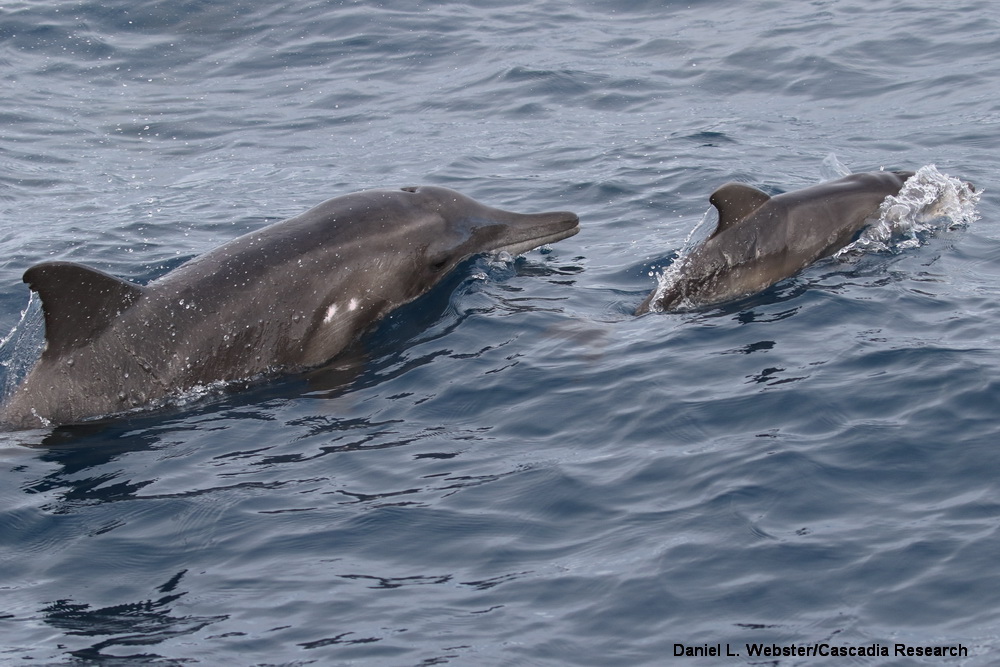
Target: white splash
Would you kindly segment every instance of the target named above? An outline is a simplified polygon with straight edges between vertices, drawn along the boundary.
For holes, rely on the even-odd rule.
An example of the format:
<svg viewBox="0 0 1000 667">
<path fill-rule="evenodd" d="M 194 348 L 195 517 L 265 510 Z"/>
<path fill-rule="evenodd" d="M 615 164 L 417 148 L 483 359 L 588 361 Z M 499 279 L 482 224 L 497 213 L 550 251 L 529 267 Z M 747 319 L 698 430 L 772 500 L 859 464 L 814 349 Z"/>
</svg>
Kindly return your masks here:
<svg viewBox="0 0 1000 667">
<path fill-rule="evenodd" d="M 822 160 L 820 172 L 823 181 L 834 180 L 842 178 L 851 175 L 851 170 L 840 161 L 835 154 L 831 152 Z"/>
<path fill-rule="evenodd" d="M 969 224 L 980 218 L 976 207 L 982 194 L 969 184 L 940 172 L 934 165 L 925 165 L 909 178 L 897 195 L 887 197 L 870 224 L 861 234 L 859 238 L 836 253 L 835 257 L 864 252 L 882 252 L 917 247 L 922 243 L 921 236 L 942 229 L 951 229 Z"/>
<path fill-rule="evenodd" d="M 657 285 L 654 298 L 651 302 L 653 310 L 659 309 L 657 305 L 667 290 L 679 281 L 684 272 L 686 262 L 694 248 L 712 233 L 718 221 L 718 215 L 716 209 L 710 206 L 703 215 L 699 222 L 691 231 L 686 238 L 674 261 L 660 272 L 655 274 Z"/>
<path fill-rule="evenodd" d="M 0 348 L 5 346 L 19 333 L 18 329 L 23 325 L 32 306 L 35 299 L 35 291 L 29 291 L 29 301 L 25 308 L 21 312 L 19 320 L 5 337 L 0 338 Z"/>
<path fill-rule="evenodd" d="M 245 380 L 224 381 L 220 380 L 203 384 L 197 384 L 177 394 L 169 395 L 150 402 L 144 402 L 129 412 L 143 412 L 167 406 L 186 406 L 210 397 L 223 395 L 229 387 Z"/>
<path fill-rule="evenodd" d="M 500 249 L 488 255 L 487 260 L 488 267 L 492 269 L 497 269 L 501 270 L 510 268 L 516 257 L 506 250 Z"/>
<path fill-rule="evenodd" d="M 9 396 L 34 364 L 45 345 L 43 319 L 40 300 L 32 290 L 29 294 L 28 303 L 22 312 L 19 320 L 5 337 L 0 338 L 0 366 L 4 367 L 6 373 L 3 384 L 0 388 L 0 397 Z"/>
<path fill-rule="evenodd" d="M 30 411 L 33 416 L 38 419 L 42 427 L 47 428 L 52 426 L 52 422 L 48 419 L 42 416 L 38 413 L 33 406 Z"/>
</svg>

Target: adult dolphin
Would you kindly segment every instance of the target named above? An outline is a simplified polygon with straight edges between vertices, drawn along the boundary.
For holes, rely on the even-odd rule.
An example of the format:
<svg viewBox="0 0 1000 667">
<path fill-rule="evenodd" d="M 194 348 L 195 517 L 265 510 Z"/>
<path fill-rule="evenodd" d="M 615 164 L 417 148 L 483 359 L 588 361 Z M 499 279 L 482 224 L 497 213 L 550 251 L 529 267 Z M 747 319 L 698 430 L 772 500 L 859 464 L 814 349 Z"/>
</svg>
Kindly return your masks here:
<svg viewBox="0 0 1000 667">
<path fill-rule="evenodd" d="M 305 370 L 327 362 L 387 313 L 425 293 L 462 260 L 481 252 L 506 250 L 514 255 L 574 235 L 578 230 L 578 216 L 568 212 L 520 214 L 489 207 L 450 189 L 439 187 L 409 187 L 398 190 L 369 190 L 331 199 L 301 214 L 240 237 L 186 263 L 144 287 L 85 266 L 67 262 L 49 262 L 30 267 L 22 278 L 41 297 L 46 339 L 43 354 L 0 412 L 0 420 L 10 427 L 25 428 L 78 422 L 94 417 L 120 413 L 207 383 L 232 381 L 272 373 Z"/>
<path fill-rule="evenodd" d="M 796 273 L 819 259 L 831 255 L 851 242 L 877 212 L 885 197 L 898 194 L 906 180 L 915 174 L 910 171 L 881 171 L 855 174 L 800 190 L 773 196 L 741 183 L 729 183 L 716 190 L 709 199 L 719 214 L 718 225 L 712 234 L 681 261 L 677 280 L 652 292 L 637 309 L 636 314 L 712 305 L 758 292 Z"/>
</svg>

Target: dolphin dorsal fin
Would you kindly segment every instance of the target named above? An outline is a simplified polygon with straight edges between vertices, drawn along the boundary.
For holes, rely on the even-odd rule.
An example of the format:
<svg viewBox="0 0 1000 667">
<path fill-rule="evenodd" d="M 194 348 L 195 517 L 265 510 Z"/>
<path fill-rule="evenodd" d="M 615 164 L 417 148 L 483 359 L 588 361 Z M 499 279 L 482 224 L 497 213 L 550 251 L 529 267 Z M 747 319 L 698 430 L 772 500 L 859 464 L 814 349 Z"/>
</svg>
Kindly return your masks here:
<svg viewBox="0 0 1000 667">
<path fill-rule="evenodd" d="M 41 297 L 46 329 L 46 346 L 45 353 L 59 355 L 84 344 L 102 331 L 123 311 L 133 304 L 145 292 L 143 287 L 88 267 L 70 262 L 47 262 L 30 267 L 25 273 L 22 280 Z"/>
<path fill-rule="evenodd" d="M 719 214 L 719 223 L 710 238 L 737 224 L 771 199 L 769 195 L 755 188 L 741 183 L 732 182 L 719 187 L 710 197 L 710 202 L 717 210 Z"/>
</svg>

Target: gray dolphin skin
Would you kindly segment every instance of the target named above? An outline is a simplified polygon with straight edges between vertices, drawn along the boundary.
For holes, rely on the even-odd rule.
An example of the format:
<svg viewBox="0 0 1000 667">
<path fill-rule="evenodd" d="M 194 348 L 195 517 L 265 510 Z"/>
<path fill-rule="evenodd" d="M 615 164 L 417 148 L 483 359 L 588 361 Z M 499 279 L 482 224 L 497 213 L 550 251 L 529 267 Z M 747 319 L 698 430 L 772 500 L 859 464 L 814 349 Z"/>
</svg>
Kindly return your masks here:
<svg viewBox="0 0 1000 667">
<path fill-rule="evenodd" d="M 851 242 L 877 212 L 886 197 L 897 194 L 914 171 L 881 171 L 855 174 L 800 190 L 773 196 L 741 183 L 729 183 L 716 190 L 709 199 L 719 213 L 719 222 L 712 235 L 683 259 L 678 279 L 665 290 L 654 290 L 638 308 L 635 314 L 714 305 L 758 292 L 798 272 L 821 258 L 831 255 Z"/>
<path fill-rule="evenodd" d="M 205 384 L 310 369 L 329 361 L 384 315 L 426 292 L 461 261 L 477 253 L 506 250 L 514 255 L 576 234 L 579 217 L 569 212 L 520 214 L 489 207 L 450 189 L 439 187 L 409 187 L 398 190 L 369 190 L 331 199 L 301 214 L 240 237 L 186 263 L 144 287 L 72 262 L 51 262 L 32 266 L 23 279 L 41 298 L 47 340 L 40 358 L 0 412 L 7 428 L 25 428 L 74 423 L 124 412 Z"/>
</svg>

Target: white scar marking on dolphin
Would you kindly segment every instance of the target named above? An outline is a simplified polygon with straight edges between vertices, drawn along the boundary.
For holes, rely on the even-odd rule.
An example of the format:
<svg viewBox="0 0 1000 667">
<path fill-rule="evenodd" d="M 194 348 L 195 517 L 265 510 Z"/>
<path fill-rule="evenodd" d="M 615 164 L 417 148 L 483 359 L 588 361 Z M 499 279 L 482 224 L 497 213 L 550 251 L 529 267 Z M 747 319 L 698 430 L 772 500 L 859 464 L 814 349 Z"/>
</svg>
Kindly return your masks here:
<svg viewBox="0 0 1000 667">
<path fill-rule="evenodd" d="M 352 311 L 356 310 L 358 306 L 358 301 L 356 298 L 352 298 L 349 303 L 348 305 L 348 309 Z"/>
<path fill-rule="evenodd" d="M 331 304 L 327 309 L 324 317 L 323 322 L 328 324 L 332 321 L 337 312 L 338 308 L 336 304 Z"/>
</svg>

